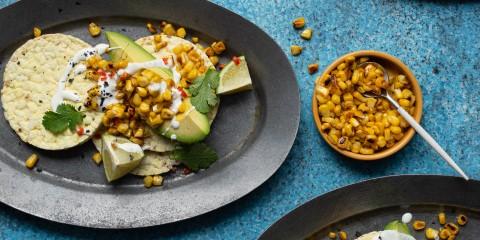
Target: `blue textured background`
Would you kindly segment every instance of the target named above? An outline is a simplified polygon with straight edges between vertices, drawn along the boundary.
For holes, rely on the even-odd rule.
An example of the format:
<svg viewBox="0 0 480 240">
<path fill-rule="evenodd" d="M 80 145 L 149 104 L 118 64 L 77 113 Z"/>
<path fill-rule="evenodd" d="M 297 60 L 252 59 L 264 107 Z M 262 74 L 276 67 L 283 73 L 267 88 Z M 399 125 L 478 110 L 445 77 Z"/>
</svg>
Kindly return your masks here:
<svg viewBox="0 0 480 240">
<path fill-rule="evenodd" d="M 254 239 L 277 219 L 308 199 L 336 188 L 362 180 L 386 175 L 403 174 L 455 174 L 429 147 L 422 139 L 416 136 L 408 146 L 391 158 L 376 163 L 362 163 L 343 158 L 330 149 L 317 132 L 310 112 L 313 82 L 315 77 L 308 75 L 306 68 L 308 64 L 318 60 L 321 70 L 339 56 L 350 51 L 362 49 L 374 49 L 387 52 L 400 58 L 411 68 L 420 82 L 424 96 L 424 115 L 422 123 L 426 128 L 466 171 L 473 178 L 480 179 L 480 129 L 479 125 L 480 101 L 480 2 L 455 3 L 456 1 L 367 1 L 361 0 L 347 1 L 252 0 L 214 0 L 219 4 L 243 16 L 263 29 L 279 43 L 284 51 L 288 53 L 290 44 L 298 44 L 306 47 L 300 57 L 289 57 L 294 67 L 300 88 L 302 105 L 300 129 L 296 142 L 288 158 L 278 172 L 266 183 L 246 197 L 215 212 L 183 222 L 160 227 L 126 231 L 110 231 L 86 229 L 56 224 L 35 218 L 0 204 L 0 239 L 161 239 Z M 299 16 L 307 17 L 307 26 L 315 29 L 312 41 L 303 41 L 291 26 L 291 20 Z M 10 4 L 13 0 L 0 0 L 0 7 Z"/>
</svg>

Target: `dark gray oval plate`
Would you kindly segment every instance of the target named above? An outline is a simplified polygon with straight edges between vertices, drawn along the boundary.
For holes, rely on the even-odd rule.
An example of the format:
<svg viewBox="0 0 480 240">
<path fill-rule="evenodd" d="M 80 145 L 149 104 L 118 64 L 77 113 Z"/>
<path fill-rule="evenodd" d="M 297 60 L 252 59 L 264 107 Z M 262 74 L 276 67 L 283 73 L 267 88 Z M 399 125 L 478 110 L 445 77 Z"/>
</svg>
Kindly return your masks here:
<svg viewBox="0 0 480 240">
<path fill-rule="evenodd" d="M 149 35 L 145 27 L 147 20 L 166 20 L 188 28 L 190 33 L 210 42 L 214 39 L 226 40 L 229 55 L 246 55 L 254 84 L 254 91 L 223 97 L 219 113 L 207 142 L 217 150 L 220 158 L 211 168 L 185 177 L 181 174 L 168 178 L 162 188 L 144 189 L 141 178 L 128 177 L 114 184 L 107 184 L 102 167 L 95 166 L 90 159 L 94 150 L 91 143 L 66 151 L 52 152 L 36 149 L 21 142 L 3 117 L 3 108 L 0 113 L 0 201 L 20 210 L 42 218 L 69 224 L 100 228 L 128 228 L 150 226 L 173 222 L 193 217 L 221 207 L 245 195 L 266 181 L 280 166 L 286 157 L 293 143 L 298 129 L 300 104 L 298 88 L 292 68 L 283 52 L 271 38 L 257 27 L 236 14 L 206 1 L 189 0 L 171 1 L 146 0 L 142 1 L 118 0 L 108 1 L 86 0 L 69 1 L 59 0 L 20 1 L 0 11 L 0 27 L 1 31 L 0 46 L 0 72 L 3 76 L 4 67 L 13 51 L 31 37 L 32 27 L 39 26 L 47 33 L 61 32 L 77 36 L 92 44 L 105 41 L 103 36 L 94 39 L 88 35 L 87 26 L 90 20 L 97 22 L 107 30 L 122 32 L 134 38 Z M 31 171 L 25 168 L 23 162 L 32 153 L 40 154 L 40 160 L 36 169 Z"/>
<path fill-rule="evenodd" d="M 455 222 L 455 216 L 460 213 L 468 215 L 469 223 L 461 229 L 459 239 L 477 239 L 480 233 L 480 185 L 479 181 L 471 180 L 467 182 L 461 178 L 455 177 L 424 175 L 404 175 L 400 176 L 385 177 L 366 181 L 341 188 L 317 197 L 298 207 L 280 219 L 264 232 L 259 239 L 263 240 L 284 239 L 323 239 L 327 240 L 329 231 L 345 230 L 349 235 L 349 239 L 354 239 L 362 234 L 377 230 L 382 230 L 388 222 L 400 219 L 403 213 L 410 212 L 414 215 L 414 219 L 426 220 L 428 226 L 438 229 L 440 227 L 436 219 L 439 212 L 445 212 L 449 221 Z M 424 239 L 424 232 L 414 232 L 416 239 Z"/>
</svg>

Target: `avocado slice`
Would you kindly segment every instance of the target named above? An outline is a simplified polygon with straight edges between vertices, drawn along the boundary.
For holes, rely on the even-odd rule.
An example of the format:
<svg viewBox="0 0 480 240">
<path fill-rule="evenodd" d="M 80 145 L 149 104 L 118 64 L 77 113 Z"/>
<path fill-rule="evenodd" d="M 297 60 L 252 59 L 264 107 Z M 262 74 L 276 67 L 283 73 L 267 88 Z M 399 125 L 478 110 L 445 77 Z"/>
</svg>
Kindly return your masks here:
<svg viewBox="0 0 480 240">
<path fill-rule="evenodd" d="M 103 160 L 106 177 L 109 182 L 111 182 L 122 177 L 127 174 L 138 166 L 143 158 L 144 154 L 140 146 L 137 145 L 125 138 L 113 136 L 109 134 L 102 134 L 102 150 L 101 152 Z M 124 149 L 132 148 L 132 146 L 135 148 L 139 148 L 140 151 L 127 151 Z"/>
<path fill-rule="evenodd" d="M 110 46 L 110 48 L 120 48 L 109 51 L 110 56 L 112 61 L 126 60 L 129 62 L 143 62 L 155 60 L 156 58 L 133 40 L 127 36 L 116 32 L 110 32 L 108 31 L 105 33 Z M 173 74 L 170 69 L 166 68 L 156 67 L 158 68 L 152 68 L 148 69 L 158 74 L 163 79 L 173 79 Z"/>
<path fill-rule="evenodd" d="M 187 103 L 189 107 L 185 113 L 177 115 L 176 119 L 179 123 L 179 127 L 175 130 L 171 125 L 171 121 L 167 121 L 162 124 L 157 130 L 157 134 L 158 133 L 168 138 L 173 139 L 179 142 L 183 143 L 190 144 L 202 141 L 210 132 L 210 123 L 208 117 L 194 109 L 188 98 Z"/>
<path fill-rule="evenodd" d="M 394 230 L 404 234 L 411 235 L 410 231 L 407 225 L 407 224 L 404 223 L 400 221 L 396 220 L 389 223 L 385 226 L 385 230 Z"/>
</svg>

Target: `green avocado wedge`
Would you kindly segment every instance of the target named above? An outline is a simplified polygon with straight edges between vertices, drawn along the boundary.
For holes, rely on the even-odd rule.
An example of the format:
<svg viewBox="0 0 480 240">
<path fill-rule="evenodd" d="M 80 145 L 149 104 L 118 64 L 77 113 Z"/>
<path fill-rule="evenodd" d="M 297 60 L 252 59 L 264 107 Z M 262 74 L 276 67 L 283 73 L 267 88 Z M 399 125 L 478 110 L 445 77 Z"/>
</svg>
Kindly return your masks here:
<svg viewBox="0 0 480 240">
<path fill-rule="evenodd" d="M 155 60 L 156 58 L 133 40 L 127 36 L 116 32 L 111 32 L 107 31 L 105 34 L 109 43 L 110 48 L 119 48 L 108 51 L 112 61 L 126 60 L 129 62 L 143 62 Z M 162 79 L 172 79 L 173 75 L 171 70 L 167 68 L 162 68 L 158 67 L 156 68 L 152 68 L 148 69 L 158 74 Z"/>
<path fill-rule="evenodd" d="M 385 226 L 385 230 L 394 230 L 404 234 L 411 235 L 410 231 L 407 225 L 407 224 L 404 223 L 400 221 L 396 220 L 389 223 Z"/>
</svg>

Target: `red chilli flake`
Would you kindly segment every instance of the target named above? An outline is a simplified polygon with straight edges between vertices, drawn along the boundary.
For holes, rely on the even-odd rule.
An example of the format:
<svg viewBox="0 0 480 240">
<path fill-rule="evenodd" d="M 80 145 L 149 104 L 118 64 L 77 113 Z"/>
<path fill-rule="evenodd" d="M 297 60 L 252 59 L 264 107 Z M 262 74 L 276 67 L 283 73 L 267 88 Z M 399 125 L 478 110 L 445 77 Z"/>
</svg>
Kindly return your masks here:
<svg viewBox="0 0 480 240">
<path fill-rule="evenodd" d="M 168 63 L 168 60 L 170 60 L 166 57 L 162 58 L 162 59 L 165 65 L 169 64 Z"/>
<path fill-rule="evenodd" d="M 84 135 L 84 129 L 85 128 L 81 127 L 76 129 L 78 130 L 76 131 L 77 135 L 81 136 Z"/>
<path fill-rule="evenodd" d="M 188 97 L 187 93 L 183 90 L 184 89 L 180 87 L 176 88 L 181 92 L 181 96 L 185 98 Z"/>
<path fill-rule="evenodd" d="M 192 171 L 192 170 L 186 167 L 183 169 L 183 174 L 186 175 L 190 174 Z"/>
<path fill-rule="evenodd" d="M 236 65 L 240 65 L 240 58 L 236 56 L 233 56 L 232 59 L 235 64 Z"/>
</svg>

